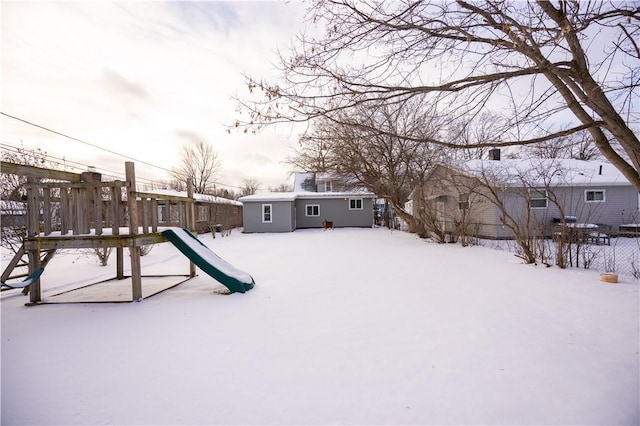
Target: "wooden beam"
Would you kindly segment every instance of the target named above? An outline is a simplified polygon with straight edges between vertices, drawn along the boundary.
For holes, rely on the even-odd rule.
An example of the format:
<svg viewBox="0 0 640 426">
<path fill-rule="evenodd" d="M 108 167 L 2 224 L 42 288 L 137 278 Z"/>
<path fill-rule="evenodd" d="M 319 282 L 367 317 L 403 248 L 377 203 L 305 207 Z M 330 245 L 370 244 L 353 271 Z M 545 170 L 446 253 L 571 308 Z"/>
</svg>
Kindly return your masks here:
<svg viewBox="0 0 640 426">
<path fill-rule="evenodd" d="M 105 182 L 38 182 L 30 184 L 25 184 L 25 188 L 94 188 L 114 188 L 112 187 L 120 188 L 124 188 L 128 187 L 128 183 L 123 181 L 107 181 Z"/>
<path fill-rule="evenodd" d="M 183 201 L 192 202 L 196 202 L 192 195 L 190 198 L 189 196 L 185 197 L 171 195 L 159 194 L 147 192 L 139 192 L 137 191 L 133 193 L 138 197 L 143 198 L 150 198 L 160 200 L 165 200 L 177 202 L 185 202 Z"/>
<path fill-rule="evenodd" d="M 79 174 L 63 171 L 46 169 L 33 166 L 23 165 L 2 161 L 0 163 L 0 172 L 6 174 L 14 174 L 22 176 L 40 178 L 45 178 L 61 180 L 73 182 L 81 182 L 81 175 Z"/>
<path fill-rule="evenodd" d="M 133 236 L 138 233 L 138 216 L 137 201 L 135 193 L 136 189 L 135 168 L 133 162 L 126 162 L 125 165 L 126 180 L 129 184 L 127 199 L 129 211 L 129 234 Z M 132 282 L 132 300 L 137 301 L 142 300 L 141 265 L 141 251 L 139 246 L 132 246 L 130 250 L 131 278 Z"/>
<path fill-rule="evenodd" d="M 104 248 L 113 247 L 117 248 L 130 247 L 139 247 L 147 245 L 167 242 L 162 234 L 138 234 L 134 236 L 126 235 L 104 235 L 100 236 L 90 235 L 42 237 L 24 240 L 24 246 L 26 250 L 36 250 L 39 248 L 43 250 L 58 249 L 85 248 Z"/>
</svg>

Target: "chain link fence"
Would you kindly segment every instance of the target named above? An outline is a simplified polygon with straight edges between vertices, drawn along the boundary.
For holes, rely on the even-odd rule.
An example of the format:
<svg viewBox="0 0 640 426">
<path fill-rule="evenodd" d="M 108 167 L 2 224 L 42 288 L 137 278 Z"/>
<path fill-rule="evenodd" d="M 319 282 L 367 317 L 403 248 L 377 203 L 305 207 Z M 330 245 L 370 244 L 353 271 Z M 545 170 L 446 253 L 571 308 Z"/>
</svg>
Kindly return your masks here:
<svg viewBox="0 0 640 426">
<path fill-rule="evenodd" d="M 453 231 L 448 233 L 449 229 L 461 229 L 460 225 L 452 222 L 441 222 L 438 227 L 445 230 L 434 233 L 434 239 L 443 242 L 459 242 L 465 245 L 476 245 L 513 252 L 515 256 L 523 257 L 523 245 L 534 252 L 537 262 L 549 265 L 561 265 L 568 267 L 591 269 L 603 273 L 616 273 L 640 279 L 640 227 L 630 229 L 616 230 L 586 227 L 582 229 L 572 229 L 559 232 L 559 227 L 537 232 L 522 233 L 520 241 L 513 238 L 487 238 L 486 235 L 506 235 L 500 224 L 467 223 L 464 227 L 466 232 Z M 477 231 L 483 229 L 484 236 Z"/>
</svg>

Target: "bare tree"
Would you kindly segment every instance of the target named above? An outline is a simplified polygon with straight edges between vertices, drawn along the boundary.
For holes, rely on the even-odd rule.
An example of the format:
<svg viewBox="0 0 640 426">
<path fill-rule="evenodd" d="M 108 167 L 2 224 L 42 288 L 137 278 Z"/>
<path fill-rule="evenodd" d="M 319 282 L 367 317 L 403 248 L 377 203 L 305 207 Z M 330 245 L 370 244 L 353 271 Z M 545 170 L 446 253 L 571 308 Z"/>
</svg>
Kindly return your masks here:
<svg viewBox="0 0 640 426">
<path fill-rule="evenodd" d="M 569 158 L 581 160 L 593 160 L 602 157 L 589 132 L 583 130 L 572 134 L 543 142 L 531 146 L 525 147 L 525 153 L 536 158 L 545 158 L 549 159 L 556 158 Z"/>
<path fill-rule="evenodd" d="M 1 232 L 1 242 L 2 246 L 11 250 L 16 253 L 20 246 L 21 246 L 26 235 L 26 189 L 24 188 L 27 178 L 12 174 L 0 173 L 1 208 L 3 214 Z M 13 151 L 7 150 L 2 150 L 1 157 L 3 161 L 17 164 L 41 167 L 55 167 L 55 164 L 47 160 L 47 153 L 38 148 L 34 149 L 26 149 L 21 141 L 21 146 Z"/>
<path fill-rule="evenodd" d="M 181 156 L 179 166 L 173 168 L 170 174 L 174 181 L 174 185 L 176 189 L 180 190 L 186 187 L 187 178 L 192 178 L 195 193 L 204 194 L 213 191 L 217 174 L 221 171 L 222 165 L 212 145 L 201 142 L 197 143 L 183 146 L 181 152 Z"/>
<path fill-rule="evenodd" d="M 502 141 L 504 134 L 503 123 L 506 119 L 500 115 L 485 110 L 476 117 L 470 116 L 464 116 L 451 121 L 448 127 L 448 132 L 447 139 L 458 144 L 463 148 L 449 150 L 448 154 L 453 158 L 463 160 L 481 159 L 486 157 L 488 150 L 487 144 L 496 144 Z M 477 142 L 482 142 L 483 146 L 477 146 Z"/>
<path fill-rule="evenodd" d="M 291 192 L 294 190 L 293 189 L 292 185 L 286 184 L 281 184 L 276 187 L 269 187 L 269 191 L 272 192 Z"/>
<path fill-rule="evenodd" d="M 401 105 L 381 105 L 377 110 L 365 104 L 351 111 L 348 117 L 339 115 L 339 120 L 326 119 L 319 121 L 311 132 L 300 139 L 301 148 L 298 152 L 298 156 L 293 158 L 292 165 L 304 170 L 311 170 L 321 165 L 320 171 L 330 172 L 355 186 L 363 187 L 387 201 L 397 215 L 409 224 L 409 231 L 416 232 L 418 228 L 414 217 L 405 210 L 404 205 L 414 187 L 422 182 L 429 171 L 443 156 L 441 148 L 421 141 L 429 138 L 439 132 L 444 126 L 441 119 L 435 116 L 432 109 L 428 109 L 416 102 L 407 101 Z M 397 137 L 398 133 L 412 138 Z"/>
<path fill-rule="evenodd" d="M 447 180 L 459 191 L 467 191 L 476 201 L 483 200 L 487 205 L 495 207 L 500 216 L 500 225 L 510 233 L 516 244 L 516 255 L 528 263 L 540 262 L 549 265 L 553 262 L 560 267 L 577 266 L 577 262 L 583 249 L 580 239 L 575 239 L 580 229 L 572 228 L 567 222 L 567 212 L 576 213 L 580 203 L 560 188 L 567 183 L 566 178 L 575 172 L 567 168 L 565 163 L 556 159 L 535 159 L 522 163 L 510 163 L 497 161 L 486 163 L 469 162 L 466 171 L 451 173 Z M 547 205 L 559 221 L 550 226 Z M 552 237 L 557 249 L 552 250 L 548 237 Z M 582 211 L 583 214 L 592 215 L 593 211 Z M 545 208 L 538 209 L 540 202 Z M 470 211 L 471 216 L 478 212 Z M 570 252 L 575 249 L 575 256 Z"/>
<path fill-rule="evenodd" d="M 244 179 L 242 184 L 241 191 L 241 195 L 244 196 L 252 195 L 256 193 L 261 189 L 261 185 L 257 179 L 253 178 L 246 178 L 248 179 Z"/>
<path fill-rule="evenodd" d="M 632 184 L 640 190 L 640 141 L 631 126 L 639 122 L 638 91 L 640 84 L 640 7 L 635 2 L 583 2 L 576 0 L 499 1 L 469 2 L 463 0 L 442 2 L 403 0 L 388 2 L 378 1 L 324 0 L 311 3 L 308 14 L 310 20 L 324 26 L 323 36 L 301 35 L 289 53 L 280 55 L 281 81 L 273 82 L 247 77 L 249 92 L 257 92 L 258 98 L 239 99 L 240 106 L 249 112 L 248 119 L 237 120 L 236 127 L 249 126 L 255 130 L 266 124 L 282 122 L 307 122 L 322 117 L 339 122 L 359 105 L 398 105 L 409 99 L 419 99 L 424 105 L 435 105 L 452 120 L 465 116 L 474 118 L 487 111 L 496 111 L 508 117 L 501 123 L 504 135 L 501 142 L 476 140 L 467 144 L 476 148 L 530 145 L 587 130 L 601 154 L 619 169 Z M 455 141 L 431 136 L 427 139 L 416 139 L 450 147 L 460 147 Z M 565 123 L 571 119 L 569 128 L 560 128 L 556 123 Z M 411 135 L 397 135 L 412 140 Z"/>
</svg>

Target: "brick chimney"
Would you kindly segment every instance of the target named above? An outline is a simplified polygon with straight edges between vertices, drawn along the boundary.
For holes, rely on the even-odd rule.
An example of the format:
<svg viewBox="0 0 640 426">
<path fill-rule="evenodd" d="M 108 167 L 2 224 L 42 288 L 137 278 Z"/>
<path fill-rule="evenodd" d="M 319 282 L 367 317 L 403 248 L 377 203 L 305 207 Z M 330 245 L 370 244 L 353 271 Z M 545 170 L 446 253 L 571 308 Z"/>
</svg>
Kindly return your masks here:
<svg viewBox="0 0 640 426">
<path fill-rule="evenodd" d="M 500 150 L 499 148 L 495 148 L 490 150 L 489 150 L 488 154 L 489 156 L 489 160 L 501 161 L 500 160 Z"/>
</svg>

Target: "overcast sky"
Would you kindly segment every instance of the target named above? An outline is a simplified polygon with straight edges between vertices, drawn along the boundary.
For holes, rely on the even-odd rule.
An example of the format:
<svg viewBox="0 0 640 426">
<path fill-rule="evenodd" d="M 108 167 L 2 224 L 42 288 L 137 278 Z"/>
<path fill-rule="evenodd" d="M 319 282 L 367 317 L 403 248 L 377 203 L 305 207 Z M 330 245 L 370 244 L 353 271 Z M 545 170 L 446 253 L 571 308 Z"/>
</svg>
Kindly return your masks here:
<svg viewBox="0 0 640 426">
<path fill-rule="evenodd" d="M 19 2 L 2 1 L 0 5 L 2 29 L 1 39 L 1 111 L 126 156 L 168 169 L 176 165 L 182 145 L 199 140 L 212 144 L 223 163 L 220 183 L 239 186 L 244 178 L 256 178 L 266 187 L 293 182 L 283 162 L 291 145 L 296 143 L 298 132 L 288 127 L 269 129 L 257 135 L 227 134 L 225 126 L 236 119 L 236 105 L 230 96 L 247 93 L 241 73 L 262 77 L 274 77 L 275 49 L 289 46 L 293 37 L 304 28 L 304 6 L 297 2 L 138 2 Z M 0 115 L 2 149 L 23 144 L 28 148 L 41 147 L 50 155 L 108 171 L 123 172 L 127 159 Z M 135 162 L 138 179 L 166 179 L 166 171 Z"/>
</svg>

